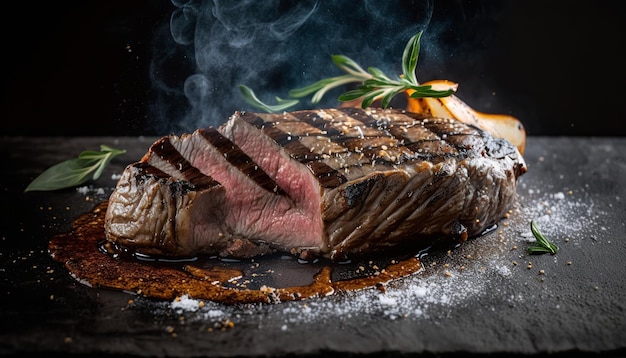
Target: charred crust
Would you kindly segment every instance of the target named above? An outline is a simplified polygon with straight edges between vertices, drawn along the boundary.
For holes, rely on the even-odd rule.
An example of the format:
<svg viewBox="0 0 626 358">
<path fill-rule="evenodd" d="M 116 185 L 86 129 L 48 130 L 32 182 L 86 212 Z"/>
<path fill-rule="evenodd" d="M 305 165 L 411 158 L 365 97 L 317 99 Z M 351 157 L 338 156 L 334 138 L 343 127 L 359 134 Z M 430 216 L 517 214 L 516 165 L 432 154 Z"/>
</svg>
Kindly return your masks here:
<svg viewBox="0 0 626 358">
<path fill-rule="evenodd" d="M 339 186 L 347 181 L 346 177 L 339 173 L 338 171 L 319 161 L 312 161 L 305 164 L 312 172 L 316 176 L 322 187 L 327 188 L 333 188 Z"/>
<path fill-rule="evenodd" d="M 162 185 L 168 185 L 170 188 L 172 193 L 181 194 L 185 194 L 192 191 L 207 189 L 214 186 L 219 185 L 219 183 L 209 177 L 205 176 L 205 180 L 199 181 L 195 184 L 189 181 L 175 179 L 166 173 L 155 167 L 145 162 L 137 162 L 132 165 L 136 171 L 135 178 L 139 184 L 142 184 L 148 180 L 157 180 Z"/>
<path fill-rule="evenodd" d="M 347 208 L 353 208 L 363 203 L 364 199 L 366 198 L 370 191 L 372 186 L 377 182 L 383 179 L 383 174 L 377 174 L 379 175 L 372 176 L 364 180 L 353 183 L 343 188 L 342 192 Z"/>
</svg>

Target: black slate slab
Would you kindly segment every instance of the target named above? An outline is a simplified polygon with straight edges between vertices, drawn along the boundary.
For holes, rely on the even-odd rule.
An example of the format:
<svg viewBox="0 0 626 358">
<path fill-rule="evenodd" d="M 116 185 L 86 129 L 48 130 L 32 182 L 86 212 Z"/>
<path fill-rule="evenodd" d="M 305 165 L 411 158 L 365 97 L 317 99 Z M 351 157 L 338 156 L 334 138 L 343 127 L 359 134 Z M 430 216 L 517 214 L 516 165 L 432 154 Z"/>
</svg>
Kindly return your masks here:
<svg viewBox="0 0 626 358">
<path fill-rule="evenodd" d="M 228 357 L 239 356 L 438 356 L 570 356 L 574 354 L 626 356 L 626 204 L 626 142 L 625 138 L 561 137 L 530 137 L 525 156 L 530 171 L 519 180 L 520 203 L 496 230 L 449 253 L 432 254 L 424 258 L 424 271 L 389 284 L 386 293 L 373 289 L 296 302 L 267 305 L 226 306 L 205 301 L 202 308 L 198 301 L 184 297 L 178 302 L 160 302 L 122 292 L 88 287 L 72 278 L 64 267 L 47 254 L 47 244 L 52 235 L 67 231 L 74 219 L 107 198 L 126 163 L 139 159 L 155 138 L 127 137 L 104 137 L 46 138 L 8 137 L 0 138 L 0 152 L 5 161 L 0 179 L 1 206 L 0 223 L 0 355 L 7 356 L 66 354 L 93 356 L 123 355 L 128 356 Z M 51 192 L 22 192 L 28 182 L 50 165 L 77 155 L 82 149 L 98 149 L 100 143 L 127 149 L 129 153 L 115 159 L 99 181 L 79 188 Z M 531 243 L 529 221 L 535 219 L 541 230 L 561 248 L 556 255 L 529 256 L 525 250 Z"/>
</svg>

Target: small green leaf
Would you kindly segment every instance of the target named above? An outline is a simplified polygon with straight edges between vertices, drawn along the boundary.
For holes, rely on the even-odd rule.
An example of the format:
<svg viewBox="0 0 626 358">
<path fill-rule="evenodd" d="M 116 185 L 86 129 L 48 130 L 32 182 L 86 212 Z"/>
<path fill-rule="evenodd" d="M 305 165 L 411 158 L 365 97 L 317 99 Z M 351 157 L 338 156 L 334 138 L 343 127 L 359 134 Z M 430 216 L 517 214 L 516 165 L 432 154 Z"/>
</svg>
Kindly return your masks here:
<svg viewBox="0 0 626 358">
<path fill-rule="evenodd" d="M 375 67 L 368 67 L 368 72 L 378 81 L 387 85 L 390 84 L 394 84 L 398 82 L 396 81 L 395 81 L 390 78 L 379 69 Z"/>
<path fill-rule="evenodd" d="M 528 252 L 531 254 L 538 254 L 549 253 L 553 253 L 551 250 L 543 247 L 537 246 L 532 246 L 528 248 Z"/>
<path fill-rule="evenodd" d="M 81 184 L 89 179 L 90 171 L 84 171 L 85 165 L 92 162 L 79 159 L 70 159 L 52 166 L 42 173 L 29 184 L 25 190 L 26 191 L 39 191 L 54 190 L 74 186 Z"/>
<path fill-rule="evenodd" d="M 415 74 L 415 70 L 417 65 L 420 48 L 420 41 L 422 32 L 415 35 L 408 41 L 403 53 L 402 60 L 402 67 L 404 76 L 408 81 L 414 85 L 418 85 L 417 79 Z"/>
<path fill-rule="evenodd" d="M 411 88 L 416 91 L 409 96 L 412 98 L 423 98 L 427 97 L 434 98 L 440 98 L 447 97 L 453 94 L 454 90 L 451 89 L 443 91 L 435 90 L 431 90 L 432 86 L 428 85 L 424 85 L 422 86 L 411 86 Z"/>
<path fill-rule="evenodd" d="M 239 87 L 245 101 L 251 105 L 255 107 L 263 110 L 269 113 L 280 112 L 290 108 L 296 105 L 299 101 L 295 99 L 287 100 L 276 97 L 278 104 L 276 105 L 268 105 L 259 100 L 252 89 L 244 85 L 240 85 Z"/>
<path fill-rule="evenodd" d="M 547 253 L 556 254 L 558 251 L 558 247 L 551 242 L 547 239 L 545 237 L 539 230 L 534 221 L 531 221 L 531 231 L 536 240 L 535 245 L 528 247 L 528 254 L 538 254 Z"/>
<path fill-rule="evenodd" d="M 395 91 L 387 91 L 387 92 L 383 97 L 381 101 L 381 104 L 382 108 L 387 108 L 389 105 L 393 97 L 394 97 L 399 93 Z"/>
<path fill-rule="evenodd" d="M 342 55 L 334 55 L 330 58 L 336 66 L 355 77 L 361 77 L 362 79 L 370 77 L 368 73 L 352 59 L 346 56 Z"/>
<path fill-rule="evenodd" d="M 379 96 L 383 94 L 383 90 L 378 89 L 371 92 L 363 98 L 362 103 L 362 108 L 364 109 L 370 106 Z"/>
<path fill-rule="evenodd" d="M 319 90 L 325 86 L 330 81 L 326 80 L 321 80 L 319 81 L 314 83 L 308 86 L 296 89 L 293 89 L 289 91 L 289 96 L 295 98 L 299 98 L 304 97 Z"/>
<path fill-rule="evenodd" d="M 369 89 L 365 88 L 365 89 L 360 88 L 358 89 L 352 90 L 345 92 L 338 97 L 339 101 L 346 102 L 344 101 L 349 101 L 357 99 L 363 96 L 368 93 L 369 93 Z"/>
<path fill-rule="evenodd" d="M 389 82 L 381 80 L 377 78 L 373 78 L 371 79 L 366 80 L 363 82 L 363 86 L 368 87 L 369 90 L 372 90 L 378 87 L 384 87 L 392 85 Z"/>
<path fill-rule="evenodd" d="M 127 152 L 124 150 L 120 150 L 102 145 L 100 152 L 92 151 L 82 151 L 77 158 L 67 160 L 54 165 L 43 172 L 26 187 L 25 192 L 32 191 L 48 191 L 62 189 L 80 185 L 86 182 L 90 179 L 97 180 L 101 175 L 106 166 L 114 157 Z"/>
</svg>

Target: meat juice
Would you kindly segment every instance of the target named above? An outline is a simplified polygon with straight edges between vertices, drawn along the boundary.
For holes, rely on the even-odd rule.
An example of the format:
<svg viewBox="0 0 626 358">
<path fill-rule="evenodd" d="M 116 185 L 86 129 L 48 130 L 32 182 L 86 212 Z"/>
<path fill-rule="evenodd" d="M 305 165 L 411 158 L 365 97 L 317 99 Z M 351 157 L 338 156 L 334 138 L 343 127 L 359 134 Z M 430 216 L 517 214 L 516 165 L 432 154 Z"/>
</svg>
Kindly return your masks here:
<svg viewBox="0 0 626 358">
<path fill-rule="evenodd" d="M 386 284 L 422 270 L 421 257 L 432 250 L 451 248 L 460 243 L 445 240 L 431 241 L 426 240 L 418 247 L 405 248 L 340 262 L 334 262 L 322 258 L 304 262 L 291 255 L 278 253 L 250 259 L 232 259 L 212 257 L 191 257 L 175 259 L 134 254 L 118 248 L 106 241 L 103 224 L 108 202 L 104 201 L 90 212 L 82 215 L 74 221 L 72 230 L 52 238 L 49 245 L 50 253 L 54 259 L 64 264 L 75 279 L 92 287 L 119 290 L 155 299 L 170 300 L 186 295 L 195 299 L 209 300 L 226 304 L 255 303 L 274 303 L 322 297 L 348 291 L 368 289 L 378 289 L 384 292 Z"/>
</svg>

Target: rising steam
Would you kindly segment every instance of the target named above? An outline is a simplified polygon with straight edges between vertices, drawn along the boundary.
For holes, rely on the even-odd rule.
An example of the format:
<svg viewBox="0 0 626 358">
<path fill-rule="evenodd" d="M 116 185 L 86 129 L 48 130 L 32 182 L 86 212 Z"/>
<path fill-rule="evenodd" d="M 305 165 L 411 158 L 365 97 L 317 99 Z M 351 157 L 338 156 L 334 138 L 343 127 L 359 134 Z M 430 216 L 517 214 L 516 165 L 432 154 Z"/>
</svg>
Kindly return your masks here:
<svg viewBox="0 0 626 358">
<path fill-rule="evenodd" d="M 252 88 L 260 99 L 273 104 L 276 96 L 287 99 L 289 90 L 310 84 L 322 78 L 336 75 L 340 72 L 331 62 L 331 54 L 342 54 L 350 57 L 364 66 L 375 66 L 390 74 L 401 74 L 400 60 L 406 41 L 419 31 L 424 31 L 429 23 L 433 7 L 432 1 L 316 1 L 312 0 L 274 1 L 171 0 L 174 6 L 167 32 L 162 32 L 156 46 L 160 48 L 153 63 L 152 74 L 157 96 L 153 111 L 159 119 L 161 131 L 188 132 L 200 127 L 222 124 L 235 110 L 254 110 L 245 103 L 238 90 L 238 84 L 244 84 Z M 339 91 L 328 93 L 318 107 L 336 107 Z M 311 102 L 306 98 L 301 100 L 298 108 L 312 108 Z M 429 55 L 435 55 L 432 48 Z"/>
</svg>

